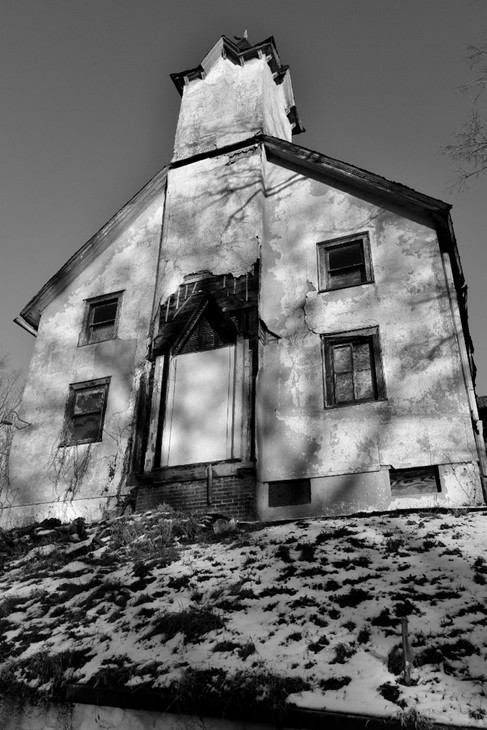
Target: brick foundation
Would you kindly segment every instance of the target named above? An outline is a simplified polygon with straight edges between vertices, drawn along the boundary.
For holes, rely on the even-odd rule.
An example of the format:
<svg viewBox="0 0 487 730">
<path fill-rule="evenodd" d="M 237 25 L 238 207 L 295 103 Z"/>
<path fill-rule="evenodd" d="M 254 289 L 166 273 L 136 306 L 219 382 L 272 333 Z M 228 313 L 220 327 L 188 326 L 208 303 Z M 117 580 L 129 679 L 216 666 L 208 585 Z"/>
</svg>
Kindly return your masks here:
<svg viewBox="0 0 487 730">
<path fill-rule="evenodd" d="M 255 474 L 246 474 L 241 476 L 229 476 L 213 477 L 211 488 L 211 503 L 208 502 L 208 488 L 206 479 L 197 479 L 189 481 L 173 481 L 150 485 L 143 485 L 139 487 L 136 504 L 136 511 L 144 511 L 163 503 L 168 504 L 175 509 L 197 513 L 205 512 L 216 512 L 240 520 L 256 520 L 255 503 Z"/>
</svg>

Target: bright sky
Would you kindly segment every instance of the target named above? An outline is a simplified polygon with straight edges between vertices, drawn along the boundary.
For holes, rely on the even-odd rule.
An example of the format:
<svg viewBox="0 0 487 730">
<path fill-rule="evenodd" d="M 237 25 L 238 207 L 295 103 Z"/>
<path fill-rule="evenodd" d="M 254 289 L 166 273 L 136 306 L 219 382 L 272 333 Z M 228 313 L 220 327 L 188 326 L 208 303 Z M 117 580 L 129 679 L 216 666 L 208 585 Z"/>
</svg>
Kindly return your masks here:
<svg viewBox="0 0 487 730">
<path fill-rule="evenodd" d="M 467 117 L 468 97 L 458 93 L 458 87 L 472 77 L 464 61 L 466 49 L 487 27 L 487 0 L 304 0 L 298 4 L 290 0 L 181 0 L 171 3 L 160 0 L 2 0 L 0 32 L 0 87 L 2 106 L 0 117 L 0 251 L 0 343 L 16 366 L 27 367 L 34 339 L 11 321 L 59 267 L 170 159 L 180 98 L 168 74 L 196 66 L 221 35 L 242 35 L 246 28 L 252 44 L 274 34 L 282 61 L 290 65 L 297 107 L 307 132 L 295 138 L 296 143 L 356 165 L 453 204 L 453 220 L 469 292 L 470 323 L 476 351 L 479 394 L 487 393 L 487 348 L 485 330 L 487 256 L 485 246 L 487 176 L 461 194 L 447 190 L 455 172 L 451 163 L 440 151 Z"/>
</svg>

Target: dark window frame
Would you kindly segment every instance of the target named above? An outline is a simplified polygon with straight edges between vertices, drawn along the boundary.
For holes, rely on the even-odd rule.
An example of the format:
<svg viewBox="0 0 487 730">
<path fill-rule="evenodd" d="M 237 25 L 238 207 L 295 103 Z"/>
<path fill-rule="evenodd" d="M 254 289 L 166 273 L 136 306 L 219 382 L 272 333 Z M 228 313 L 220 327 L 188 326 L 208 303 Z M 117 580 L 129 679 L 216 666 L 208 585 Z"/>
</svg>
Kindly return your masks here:
<svg viewBox="0 0 487 730">
<path fill-rule="evenodd" d="M 345 236 L 317 243 L 318 288 L 319 292 L 328 291 L 332 291 L 372 283 L 374 282 L 374 277 L 371 253 L 370 240 L 368 232 L 362 232 Z M 330 253 L 333 251 L 354 243 L 360 243 L 362 248 L 362 254 L 363 260 L 362 264 L 355 264 L 348 266 L 337 267 L 333 272 L 330 262 Z M 333 282 L 333 276 L 347 269 L 356 269 L 363 268 L 362 279 L 360 282 L 338 284 Z"/>
<path fill-rule="evenodd" d="M 102 378 L 69 384 L 69 391 L 65 413 L 64 436 L 61 446 L 67 446 L 99 442 L 102 441 L 105 416 L 107 406 L 109 386 L 111 380 L 111 376 Z M 102 391 L 103 395 L 101 407 L 81 413 L 75 413 L 75 409 L 78 393 L 93 391 Z M 76 426 L 84 416 L 92 416 L 99 413 L 97 428 L 95 434 L 85 438 L 78 438 L 75 436 Z"/>
<path fill-rule="evenodd" d="M 322 344 L 322 358 L 324 393 L 324 405 L 326 409 L 333 408 L 338 408 L 385 400 L 387 397 L 382 362 L 382 356 L 379 335 L 379 328 L 376 326 L 367 328 L 321 336 Z M 334 357 L 335 348 L 347 345 L 362 345 L 367 343 L 369 347 L 372 381 L 374 392 L 373 397 L 360 398 L 337 402 L 336 397 Z M 357 371 L 352 368 L 352 379 Z"/>
<path fill-rule="evenodd" d="M 85 299 L 85 311 L 82 329 L 79 337 L 78 346 L 83 346 L 116 339 L 117 338 L 121 307 L 121 303 L 124 291 L 120 291 Z M 101 307 L 112 302 L 116 302 L 116 308 L 115 317 L 102 322 L 94 323 L 94 318 L 97 307 Z M 100 339 L 95 339 L 94 334 L 96 325 L 105 324 L 105 326 L 113 321 L 113 328 L 109 336 L 104 337 Z"/>
</svg>

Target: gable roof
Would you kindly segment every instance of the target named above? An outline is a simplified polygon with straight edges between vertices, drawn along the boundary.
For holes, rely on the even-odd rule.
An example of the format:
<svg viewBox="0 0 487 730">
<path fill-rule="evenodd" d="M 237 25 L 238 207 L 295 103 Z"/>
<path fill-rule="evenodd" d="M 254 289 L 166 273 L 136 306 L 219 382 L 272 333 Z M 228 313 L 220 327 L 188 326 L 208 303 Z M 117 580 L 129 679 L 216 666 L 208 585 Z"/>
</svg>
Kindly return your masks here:
<svg viewBox="0 0 487 730">
<path fill-rule="evenodd" d="M 166 186 L 168 170 L 207 158 L 227 154 L 235 150 L 262 144 L 269 160 L 288 167 L 306 176 L 313 177 L 380 204 L 394 208 L 405 216 L 411 216 L 436 229 L 442 248 L 450 253 L 457 292 L 463 297 L 465 284 L 449 215 L 451 205 L 440 200 L 420 193 L 411 188 L 350 164 L 284 140 L 266 135 L 257 135 L 246 140 L 182 160 L 165 167 L 158 173 L 104 226 L 67 261 L 64 265 L 27 304 L 14 321 L 35 335 L 43 310 L 84 268 L 106 249 L 125 225 L 135 218 L 144 204 Z"/>
<path fill-rule="evenodd" d="M 327 178 L 363 194 L 369 194 L 377 200 L 387 201 L 419 213 L 429 212 L 444 215 L 450 211 L 451 205 L 433 197 L 418 192 L 414 189 L 348 163 L 336 159 L 282 139 L 263 135 L 263 140 L 269 161 L 277 160 L 294 168 L 300 168 L 302 173 Z"/>
<path fill-rule="evenodd" d="M 131 223 L 137 216 L 143 207 L 147 203 L 166 186 L 168 166 L 161 170 L 137 193 L 93 236 L 77 251 L 73 255 L 27 304 L 21 311 L 14 321 L 32 334 L 36 334 L 42 312 L 53 300 L 67 286 L 99 255 L 106 250 L 123 228 Z"/>
</svg>

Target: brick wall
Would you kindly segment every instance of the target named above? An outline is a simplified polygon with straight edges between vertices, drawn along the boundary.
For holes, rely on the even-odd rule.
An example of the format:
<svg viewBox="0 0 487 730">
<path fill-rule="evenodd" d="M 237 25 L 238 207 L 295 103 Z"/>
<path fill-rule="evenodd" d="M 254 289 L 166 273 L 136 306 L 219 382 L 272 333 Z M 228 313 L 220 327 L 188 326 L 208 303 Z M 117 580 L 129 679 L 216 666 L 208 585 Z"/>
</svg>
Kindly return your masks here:
<svg viewBox="0 0 487 730">
<path fill-rule="evenodd" d="M 255 474 L 248 474 L 241 476 L 213 477 L 211 489 L 211 504 L 208 504 L 207 493 L 207 483 L 205 479 L 169 482 L 148 486 L 144 485 L 139 487 L 136 504 L 137 511 L 143 511 L 154 507 L 159 504 L 166 503 L 178 510 L 183 510 L 198 513 L 205 512 L 216 512 L 241 520 L 251 520 L 256 519 L 255 506 Z"/>
</svg>

